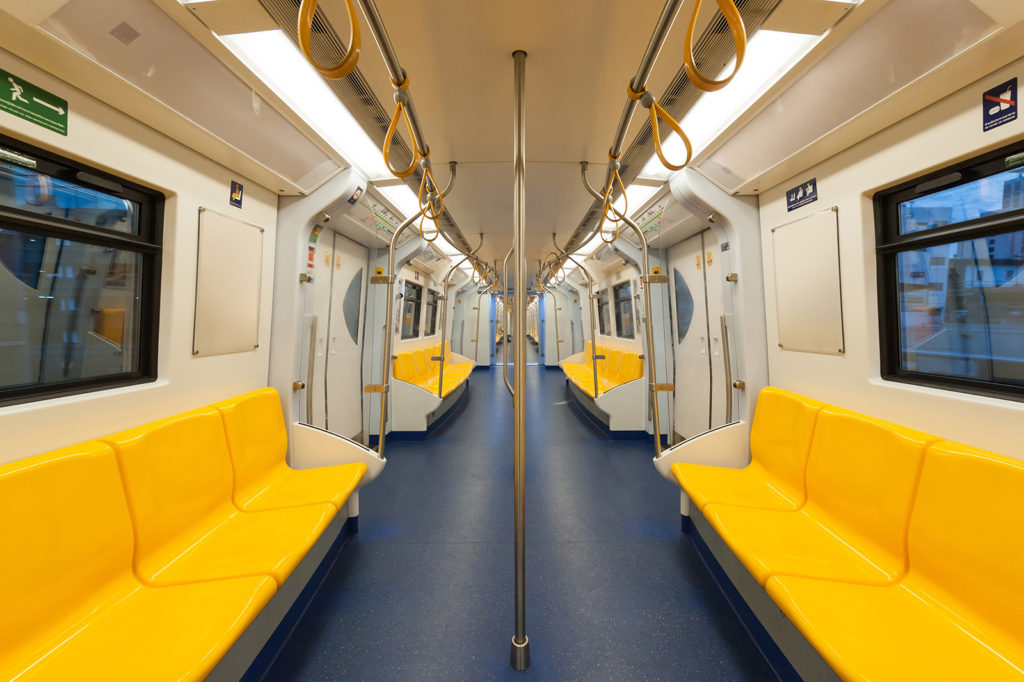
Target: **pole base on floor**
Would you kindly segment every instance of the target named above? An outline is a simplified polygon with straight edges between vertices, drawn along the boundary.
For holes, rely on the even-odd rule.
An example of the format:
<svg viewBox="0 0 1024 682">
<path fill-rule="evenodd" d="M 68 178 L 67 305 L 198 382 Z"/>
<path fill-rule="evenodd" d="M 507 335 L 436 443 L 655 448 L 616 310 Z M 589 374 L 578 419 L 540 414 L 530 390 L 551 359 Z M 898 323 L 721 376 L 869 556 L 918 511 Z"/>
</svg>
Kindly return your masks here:
<svg viewBox="0 0 1024 682">
<path fill-rule="evenodd" d="M 527 669 L 530 665 L 530 653 L 528 637 L 524 637 L 524 641 L 518 644 L 513 636 L 511 645 L 510 666 L 517 671 L 522 671 Z"/>
</svg>

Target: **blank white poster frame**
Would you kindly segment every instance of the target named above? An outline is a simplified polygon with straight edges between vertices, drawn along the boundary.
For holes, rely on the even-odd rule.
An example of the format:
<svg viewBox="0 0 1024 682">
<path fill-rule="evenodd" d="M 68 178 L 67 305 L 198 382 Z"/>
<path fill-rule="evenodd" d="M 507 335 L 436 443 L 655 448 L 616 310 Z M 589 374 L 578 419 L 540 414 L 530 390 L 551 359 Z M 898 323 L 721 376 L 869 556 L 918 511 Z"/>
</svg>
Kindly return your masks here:
<svg viewBox="0 0 1024 682">
<path fill-rule="evenodd" d="M 192 354 L 198 357 L 255 351 L 259 345 L 259 336 L 264 229 L 260 227 L 205 208 L 199 208 L 198 248 L 193 345 Z"/>
<path fill-rule="evenodd" d="M 771 229 L 773 247 L 775 295 L 778 325 L 779 345 L 783 350 L 838 355 L 845 353 L 838 227 L 838 207 L 832 207 Z"/>
</svg>

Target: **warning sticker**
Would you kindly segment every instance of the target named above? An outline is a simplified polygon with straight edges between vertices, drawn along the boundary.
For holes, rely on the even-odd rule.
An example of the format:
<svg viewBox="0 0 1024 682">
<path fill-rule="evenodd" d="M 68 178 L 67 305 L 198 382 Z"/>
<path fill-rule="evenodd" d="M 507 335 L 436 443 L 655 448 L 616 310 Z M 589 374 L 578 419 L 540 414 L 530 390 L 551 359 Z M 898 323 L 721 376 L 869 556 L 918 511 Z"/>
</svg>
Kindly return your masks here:
<svg viewBox="0 0 1024 682">
<path fill-rule="evenodd" d="M 816 178 L 813 178 L 808 181 L 796 187 L 789 189 L 786 194 L 787 206 L 787 211 L 792 211 L 813 202 L 817 200 L 817 195 Z"/>
<path fill-rule="evenodd" d="M 1017 78 L 1016 77 L 998 86 L 987 91 L 983 95 L 982 107 L 983 119 L 983 131 L 988 131 L 1017 119 Z"/>
</svg>

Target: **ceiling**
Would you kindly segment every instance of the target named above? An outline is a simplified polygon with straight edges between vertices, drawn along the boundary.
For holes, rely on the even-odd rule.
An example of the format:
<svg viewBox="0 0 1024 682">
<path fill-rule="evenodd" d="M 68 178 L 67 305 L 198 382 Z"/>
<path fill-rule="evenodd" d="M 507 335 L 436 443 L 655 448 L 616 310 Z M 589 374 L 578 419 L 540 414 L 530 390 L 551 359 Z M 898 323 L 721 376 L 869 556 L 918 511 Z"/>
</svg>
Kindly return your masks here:
<svg viewBox="0 0 1024 682">
<path fill-rule="evenodd" d="M 566 2 L 528 0 L 518 3 L 497 3 L 462 0 L 429 3 L 404 0 L 379 0 L 378 7 L 402 64 L 409 76 L 413 96 L 440 183 L 446 183 L 446 161 L 459 161 L 457 181 L 447 203 L 452 216 L 473 245 L 476 232 L 485 234 L 481 256 L 490 261 L 503 258 L 512 243 L 512 168 L 513 50 L 526 50 L 526 253 L 532 266 L 553 251 L 551 235 L 555 231 L 563 245 L 593 203 L 579 181 L 579 161 L 595 162 L 594 182 L 600 182 L 610 142 L 626 99 L 625 88 L 634 74 L 662 8 L 663 0 Z M 649 81 L 650 90 L 660 92 L 682 64 L 684 19 L 689 16 L 693 0 L 686 0 Z M 391 103 L 392 90 L 386 69 L 374 43 L 365 44 L 358 67 L 382 103 Z M 635 116 L 627 141 L 645 125 L 646 116 Z M 335 24 L 347 33 L 347 21 Z"/>
</svg>

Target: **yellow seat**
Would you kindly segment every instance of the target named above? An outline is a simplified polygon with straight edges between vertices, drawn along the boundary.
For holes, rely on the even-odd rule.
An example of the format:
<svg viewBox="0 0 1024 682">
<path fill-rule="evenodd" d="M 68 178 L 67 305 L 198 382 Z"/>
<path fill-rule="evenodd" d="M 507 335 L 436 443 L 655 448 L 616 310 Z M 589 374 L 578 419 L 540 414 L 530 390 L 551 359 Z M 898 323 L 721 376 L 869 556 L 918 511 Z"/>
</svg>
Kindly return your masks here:
<svg viewBox="0 0 1024 682">
<path fill-rule="evenodd" d="M 286 464 L 287 432 L 277 392 L 271 388 L 263 388 L 212 405 L 221 412 L 227 437 L 234 477 L 233 499 L 236 506 L 245 511 L 267 510 L 328 502 L 340 510 L 368 469 L 362 462 L 299 470 L 293 469 Z"/>
<path fill-rule="evenodd" d="M 952 442 L 934 444 L 927 452 L 908 531 L 909 572 L 897 585 L 878 587 L 786 576 L 771 577 L 766 586 L 769 594 L 835 670 L 847 680 L 1019 680 L 1024 673 L 1024 638 L 1020 626 L 1024 619 L 1024 593 L 1020 586 L 1024 554 L 1024 506 L 1019 502 L 1024 491 L 1024 464 Z"/>
<path fill-rule="evenodd" d="M 0 574 L 0 679 L 37 680 L 131 680 L 154 679 L 199 680 L 206 676 L 273 595 L 277 586 L 270 577 L 256 576 L 161 588 L 142 585 L 132 572 L 133 532 L 115 454 L 108 445 L 92 441 L 0 467 L 0 545 L 5 549 Z"/>
<path fill-rule="evenodd" d="M 416 383 L 411 354 L 407 352 L 396 353 L 393 359 L 393 378 L 404 381 L 410 383 Z"/>
<path fill-rule="evenodd" d="M 772 575 L 796 575 L 870 584 L 887 584 L 899 579 L 906 570 L 906 527 L 925 449 L 934 437 L 831 406 L 825 406 L 818 415 L 807 463 L 805 504 L 797 511 L 766 510 L 709 501 L 702 513 L 761 585 Z"/>
<path fill-rule="evenodd" d="M 149 585 L 170 585 L 239 576 L 269 575 L 282 584 L 338 511 L 333 504 L 324 503 L 262 511 L 241 511 L 233 504 L 233 477 L 232 466 L 220 413 L 212 408 L 201 408 L 104 438 L 116 451 L 135 532 L 136 544 L 134 564 L 137 575 Z"/>
<path fill-rule="evenodd" d="M 746 468 L 738 469 L 676 462 L 671 469 L 679 483 L 700 511 L 711 501 L 740 506 L 792 511 L 801 506 L 806 499 L 805 470 L 815 424 L 822 403 L 773 387 L 765 387 L 759 395 L 750 436 L 751 462 Z"/>
</svg>

